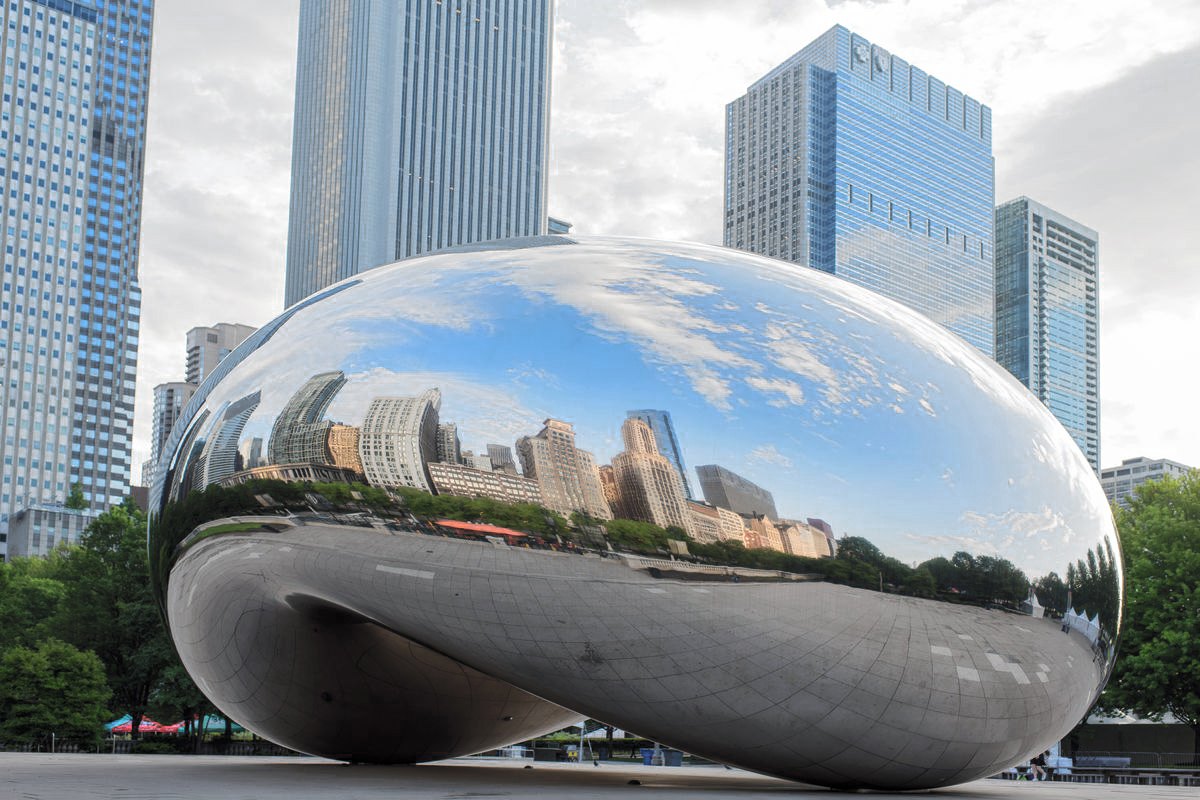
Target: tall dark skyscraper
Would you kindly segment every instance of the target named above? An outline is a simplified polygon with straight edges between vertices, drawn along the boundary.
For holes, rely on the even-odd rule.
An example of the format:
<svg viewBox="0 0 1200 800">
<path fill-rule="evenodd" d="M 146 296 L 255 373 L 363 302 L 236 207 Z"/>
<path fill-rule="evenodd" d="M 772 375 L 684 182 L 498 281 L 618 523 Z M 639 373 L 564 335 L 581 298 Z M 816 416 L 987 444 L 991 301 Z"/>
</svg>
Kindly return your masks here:
<svg viewBox="0 0 1200 800">
<path fill-rule="evenodd" d="M 745 515 L 763 515 L 775 521 L 780 519 L 772 493 L 732 471 L 718 465 L 700 465 L 696 469 L 705 499 L 709 504 Z"/>
<path fill-rule="evenodd" d="M 63 501 L 76 482 L 93 510 L 109 507 L 128 496 L 131 476 L 133 411 L 140 314 L 138 251 L 154 0 L 6 0 L 0 7 L 4 83 L 0 137 L 0 181 L 5 246 L 0 345 L 8 356 L 1 371 L 0 400 L 5 410 L 5 431 L 0 443 L 0 558 L 6 553 L 9 521 L 16 512 Z"/>
<path fill-rule="evenodd" d="M 1099 297 L 1098 292 L 1098 232 L 1023 196 L 996 208 L 996 360 L 1036 394 L 1068 430 L 1096 472 L 1100 472 L 1100 416 L 1098 338 Z"/>
<path fill-rule="evenodd" d="M 547 231 L 546 171 L 552 16 L 551 0 L 475 0 L 471 3 L 422 0 L 301 0 L 285 305 L 291 305 L 321 288 L 372 267 L 451 246 L 508 237 L 541 234 Z"/>
<path fill-rule="evenodd" d="M 727 105 L 724 220 L 725 245 L 816 267 L 874 290 L 926 314 L 991 356 L 993 351 L 993 230 L 994 184 L 990 108 L 841 26 L 835 26 L 751 86 L 745 95 Z"/>
</svg>

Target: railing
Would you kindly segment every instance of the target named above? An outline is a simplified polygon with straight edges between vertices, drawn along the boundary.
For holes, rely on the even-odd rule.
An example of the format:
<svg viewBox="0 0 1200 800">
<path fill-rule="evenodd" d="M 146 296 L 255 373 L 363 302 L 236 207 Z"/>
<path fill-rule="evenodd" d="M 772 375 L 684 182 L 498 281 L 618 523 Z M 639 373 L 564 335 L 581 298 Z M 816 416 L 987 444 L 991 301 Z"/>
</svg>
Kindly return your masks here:
<svg viewBox="0 0 1200 800">
<path fill-rule="evenodd" d="M 76 742 L 60 740 L 14 744 L 0 744 L 0 752 L 43 753 L 95 753 L 122 755 L 138 752 L 138 745 L 147 745 L 147 754 L 184 754 L 246 756 L 299 756 L 304 755 L 266 740 L 235 740 L 228 742 L 218 739 L 206 740 L 199 743 L 197 749 L 192 750 L 183 738 L 154 736 L 136 740 L 121 737 L 105 738 L 98 744 L 81 744 Z M 170 744 L 170 749 L 151 749 L 156 744 Z"/>
<path fill-rule="evenodd" d="M 1200 786 L 1200 764 L 1193 753 L 1178 752 L 1126 751 L 1076 751 L 1071 759 L 1064 758 L 1061 765 L 1047 767 L 1046 780 L 1062 782 L 1170 786 Z M 993 776 L 1000 779 L 1031 780 L 1031 768 L 1025 763 Z"/>
<path fill-rule="evenodd" d="M 1194 753 L 1185 752 L 1115 751 L 1099 750 L 1075 751 L 1074 762 L 1080 769 L 1090 764 L 1103 766 L 1106 759 L 1122 759 L 1125 766 L 1137 768 L 1196 768 L 1200 766 Z M 1119 764 L 1109 764 L 1109 766 L 1122 766 Z"/>
</svg>

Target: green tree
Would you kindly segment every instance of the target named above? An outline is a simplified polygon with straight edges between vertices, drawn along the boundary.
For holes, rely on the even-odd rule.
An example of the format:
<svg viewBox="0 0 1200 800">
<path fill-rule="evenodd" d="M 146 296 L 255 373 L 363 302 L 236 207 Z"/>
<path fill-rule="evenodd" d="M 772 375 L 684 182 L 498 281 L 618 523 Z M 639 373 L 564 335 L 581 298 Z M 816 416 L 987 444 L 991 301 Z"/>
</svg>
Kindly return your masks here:
<svg viewBox="0 0 1200 800">
<path fill-rule="evenodd" d="M 1067 598 L 1068 592 L 1067 585 L 1057 573 L 1052 571 L 1034 582 L 1034 588 L 1037 596 L 1047 615 L 1055 617 L 1062 617 L 1067 612 Z"/>
<path fill-rule="evenodd" d="M 1157 720 L 1167 711 L 1193 730 L 1195 756 L 1200 762 L 1200 474 L 1194 471 L 1181 478 L 1147 482 L 1134 491 L 1128 510 L 1118 510 L 1118 525 L 1126 563 L 1126 609 L 1120 656 L 1102 703 L 1105 708 L 1124 710 Z"/>
<path fill-rule="evenodd" d="M 137 724 L 146 711 L 152 691 L 166 668 L 177 661 L 150 588 L 146 549 L 145 519 L 141 512 L 124 505 L 113 508 L 96 518 L 84 533 L 79 547 L 65 553 L 60 576 L 67 589 L 51 629 L 58 637 L 80 649 L 93 651 L 103 663 L 116 711 L 130 714 Z"/>
<path fill-rule="evenodd" d="M 605 526 L 609 540 L 618 545 L 635 552 L 648 553 L 653 554 L 667 549 L 667 541 L 669 537 L 665 529 L 652 523 L 640 521 L 621 519 L 606 521 Z"/>
<path fill-rule="evenodd" d="M 217 709 L 204 695 L 181 664 L 176 663 L 167 667 L 152 691 L 148 708 L 149 716 L 159 721 L 169 723 L 182 719 L 185 723 L 183 734 L 188 737 L 192 751 L 197 751 L 204 732 L 200 726 L 204 716 L 217 714 Z"/>
<path fill-rule="evenodd" d="M 1068 565 L 1067 576 L 1067 585 L 1072 594 L 1071 606 L 1090 615 L 1097 615 L 1104 629 L 1110 632 L 1115 630 L 1120 611 L 1117 602 L 1117 590 L 1119 578 L 1117 574 L 1117 560 L 1113 551 L 1113 544 L 1106 537 L 1101 546 L 1087 551 L 1085 559 L 1077 560 L 1074 565 Z"/>
<path fill-rule="evenodd" d="M 0 659 L 0 742 L 21 743 L 39 741 L 49 744 L 52 736 L 82 743 L 95 743 L 109 714 L 108 701 L 111 693 L 106 683 L 103 666 L 93 652 L 83 652 L 64 642 L 51 639 L 40 642 L 34 649 L 18 646 L 8 649 Z"/>
<path fill-rule="evenodd" d="M 70 492 L 64 504 L 65 508 L 76 510 L 85 510 L 90 507 L 84 495 L 82 487 L 80 483 L 76 482 L 72 484 Z"/>
<path fill-rule="evenodd" d="M 47 624 L 57 613 L 66 591 L 64 584 L 57 578 L 61 562 L 60 554 L 56 551 L 46 558 L 20 558 L 7 562 L 0 562 L 0 652 L 15 645 L 31 646 L 47 636 Z"/>
</svg>

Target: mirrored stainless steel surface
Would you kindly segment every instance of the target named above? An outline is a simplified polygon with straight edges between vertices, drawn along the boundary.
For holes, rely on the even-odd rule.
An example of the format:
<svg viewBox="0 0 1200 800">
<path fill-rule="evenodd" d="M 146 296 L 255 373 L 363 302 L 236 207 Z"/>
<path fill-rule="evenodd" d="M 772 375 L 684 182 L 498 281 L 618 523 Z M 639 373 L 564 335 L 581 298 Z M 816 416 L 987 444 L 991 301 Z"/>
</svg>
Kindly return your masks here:
<svg viewBox="0 0 1200 800">
<path fill-rule="evenodd" d="M 216 705 L 253 731 L 303 751 L 360 761 L 419 761 L 477 752 L 592 717 L 708 758 L 835 788 L 925 789 L 985 777 L 1046 747 L 1080 721 L 1108 678 L 1120 624 L 1121 566 L 1110 509 L 1084 457 L 1051 413 L 1002 369 L 929 319 L 824 273 L 721 248 L 628 239 L 544 237 L 408 260 L 371 271 L 294 306 L 243 344 L 200 390 L 174 431 L 156 485 L 150 546 L 156 584 L 184 664 Z"/>
</svg>

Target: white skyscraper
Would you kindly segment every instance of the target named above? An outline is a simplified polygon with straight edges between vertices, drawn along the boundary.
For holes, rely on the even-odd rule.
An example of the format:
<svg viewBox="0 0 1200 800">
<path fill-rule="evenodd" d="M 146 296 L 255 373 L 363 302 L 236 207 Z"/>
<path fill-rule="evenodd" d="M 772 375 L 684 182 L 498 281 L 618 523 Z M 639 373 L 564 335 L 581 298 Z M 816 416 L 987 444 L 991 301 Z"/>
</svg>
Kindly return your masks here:
<svg viewBox="0 0 1200 800">
<path fill-rule="evenodd" d="M 368 483 L 375 486 L 406 486 L 432 492 L 432 484 L 426 464 L 437 460 L 437 434 L 441 395 L 437 388 L 429 388 L 417 396 L 401 397 L 377 397 L 371 401 L 359 431 L 359 456 Z"/>
<path fill-rule="evenodd" d="M 476 0 L 470 3 L 417 0 L 301 0 L 285 305 L 289 306 L 317 290 L 372 267 L 453 245 L 546 232 L 546 168 L 552 13 L 550 0 Z"/>
<path fill-rule="evenodd" d="M 58 0 L 8 0 L 0 5 L 0 46 L 4 87 L 0 108 L 0 230 L 5 248 L 0 313 L 0 404 L 5 412 L 0 447 L 0 559 L 5 558 L 10 522 L 33 523 L 42 541 L 75 541 L 79 526 L 61 514 L 23 514 L 27 510 L 51 508 L 65 500 L 76 482 L 93 511 L 119 503 L 130 493 L 133 409 L 141 297 L 138 278 L 141 196 L 153 11 L 153 0 L 96 0 L 87 3 Z"/>
<path fill-rule="evenodd" d="M 257 329 L 253 326 L 230 323 L 218 323 L 213 326 L 198 326 L 188 331 L 186 335 L 187 356 L 185 382 L 198 385 L 212 372 L 220 361 Z"/>
</svg>

